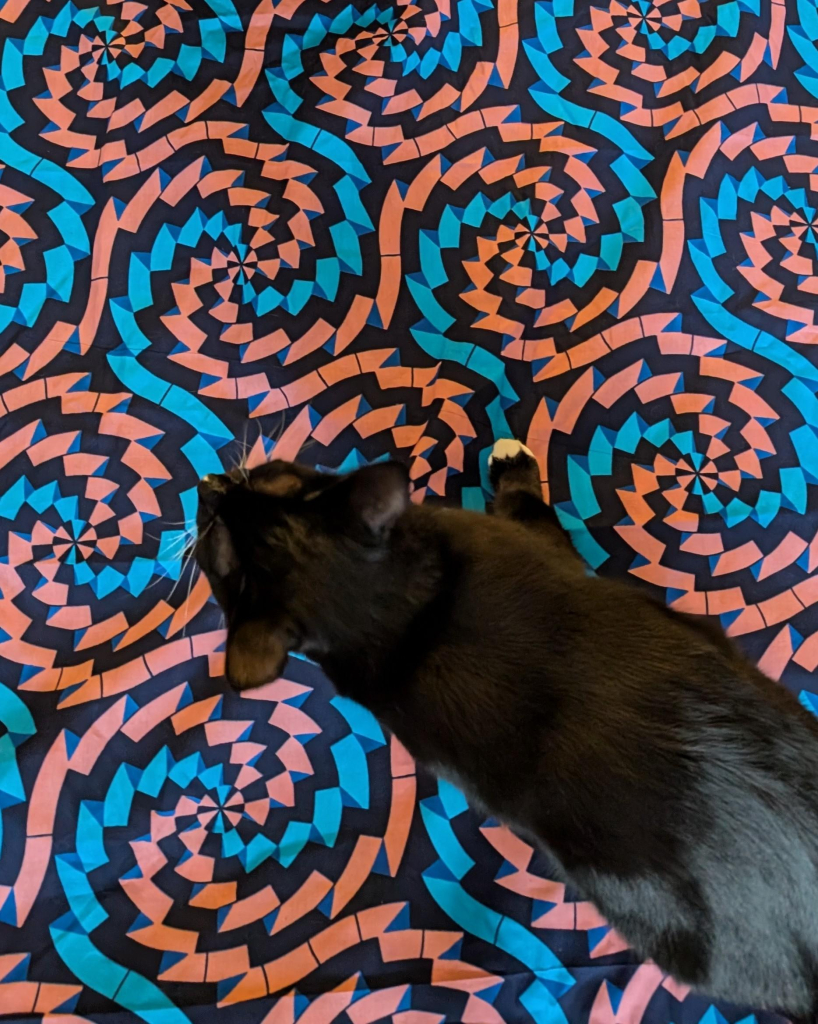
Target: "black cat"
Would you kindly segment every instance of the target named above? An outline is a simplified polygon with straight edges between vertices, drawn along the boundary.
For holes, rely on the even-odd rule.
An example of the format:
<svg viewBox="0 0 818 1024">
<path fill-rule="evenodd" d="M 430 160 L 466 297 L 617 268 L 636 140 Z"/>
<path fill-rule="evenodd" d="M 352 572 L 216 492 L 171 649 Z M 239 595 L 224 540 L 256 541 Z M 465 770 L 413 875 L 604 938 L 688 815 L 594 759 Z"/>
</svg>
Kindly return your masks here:
<svg viewBox="0 0 818 1024">
<path fill-rule="evenodd" d="M 278 460 L 248 472 L 205 478 L 200 485 L 198 559 L 227 618 L 226 675 L 239 688 L 259 686 L 280 674 L 289 651 L 300 651 L 319 662 L 339 691 L 368 707 L 418 759 L 455 783 L 476 803 L 546 849 L 568 881 L 597 907 L 643 957 L 710 996 L 800 1015 L 814 1015 L 818 998 L 818 724 L 792 696 L 744 659 L 718 629 L 695 618 L 675 613 L 627 583 L 590 577 L 541 493 L 535 460 L 517 441 L 497 444 L 491 472 L 496 495 L 493 515 L 411 505 L 406 470 L 394 463 L 377 464 L 340 478 Z"/>
</svg>

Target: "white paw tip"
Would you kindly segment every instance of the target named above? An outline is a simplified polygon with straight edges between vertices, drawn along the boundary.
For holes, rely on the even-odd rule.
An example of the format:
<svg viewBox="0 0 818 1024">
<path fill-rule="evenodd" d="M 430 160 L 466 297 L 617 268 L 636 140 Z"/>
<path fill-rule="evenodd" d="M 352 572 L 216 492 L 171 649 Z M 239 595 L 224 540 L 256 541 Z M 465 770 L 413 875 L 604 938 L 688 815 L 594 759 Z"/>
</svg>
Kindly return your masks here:
<svg viewBox="0 0 818 1024">
<path fill-rule="evenodd" d="M 534 455 L 530 450 L 518 440 L 509 438 L 505 438 L 497 441 L 493 446 L 492 453 L 489 458 L 489 466 L 493 463 L 494 459 L 506 460 L 510 460 L 516 457 L 522 452 L 534 459 Z"/>
</svg>

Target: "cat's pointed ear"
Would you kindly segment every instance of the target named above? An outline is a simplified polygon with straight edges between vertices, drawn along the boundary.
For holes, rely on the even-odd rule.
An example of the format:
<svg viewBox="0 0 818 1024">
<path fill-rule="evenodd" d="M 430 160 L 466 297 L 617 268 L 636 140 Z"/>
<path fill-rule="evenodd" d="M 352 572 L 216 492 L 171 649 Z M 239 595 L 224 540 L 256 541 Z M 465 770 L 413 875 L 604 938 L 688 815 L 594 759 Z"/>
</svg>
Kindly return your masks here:
<svg viewBox="0 0 818 1024">
<path fill-rule="evenodd" d="M 280 676 L 286 662 L 289 649 L 296 643 L 294 634 L 287 621 L 276 625 L 263 618 L 249 618 L 232 623 L 228 631 L 225 673 L 229 683 L 238 690 L 254 688 L 274 680 Z"/>
<path fill-rule="evenodd" d="M 349 478 L 349 504 L 354 515 L 375 536 L 381 537 L 387 534 L 407 507 L 410 499 L 408 470 L 398 462 L 382 462 L 361 468 Z"/>
</svg>

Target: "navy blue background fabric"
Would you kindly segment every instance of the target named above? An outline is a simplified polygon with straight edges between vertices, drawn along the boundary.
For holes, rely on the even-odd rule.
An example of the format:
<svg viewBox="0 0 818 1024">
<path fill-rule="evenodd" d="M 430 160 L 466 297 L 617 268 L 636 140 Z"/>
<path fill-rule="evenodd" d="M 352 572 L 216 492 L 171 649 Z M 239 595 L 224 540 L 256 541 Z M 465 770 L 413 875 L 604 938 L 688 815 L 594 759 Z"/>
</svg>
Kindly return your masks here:
<svg viewBox="0 0 818 1024">
<path fill-rule="evenodd" d="M 751 1013 L 695 996 L 635 957 L 585 900 L 550 879 L 547 860 L 422 771 L 366 712 L 335 694 L 313 666 L 293 658 L 280 681 L 243 696 L 225 690 L 222 617 L 188 557 L 200 475 L 278 457 L 344 470 L 391 456 L 410 466 L 414 500 L 486 507 L 488 455 L 496 438 L 519 436 L 537 455 L 545 495 L 595 572 L 631 576 L 675 607 L 716 618 L 765 669 L 814 708 L 818 642 L 816 251 L 818 13 L 814 0 L 366 0 L 110 0 L 0 0 L 0 1016 L 58 1021 L 403 1024 L 530 1022 L 541 1024 L 733 1024 Z"/>
</svg>

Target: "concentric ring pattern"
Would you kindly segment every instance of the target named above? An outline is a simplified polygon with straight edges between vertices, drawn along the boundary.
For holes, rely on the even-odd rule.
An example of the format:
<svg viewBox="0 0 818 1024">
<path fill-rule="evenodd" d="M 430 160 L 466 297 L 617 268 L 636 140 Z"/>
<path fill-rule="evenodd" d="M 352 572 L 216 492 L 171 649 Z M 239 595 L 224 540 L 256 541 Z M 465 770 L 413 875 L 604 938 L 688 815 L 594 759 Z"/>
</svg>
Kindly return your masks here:
<svg viewBox="0 0 818 1024">
<path fill-rule="evenodd" d="M 775 677 L 818 711 L 818 198 L 818 8 L 804 0 L 0 0 L 0 1016 L 56 1022 L 336 1024 L 724 1024 L 774 1018 L 696 997 L 633 955 L 588 902 L 551 878 L 546 859 L 504 828 L 473 813 L 456 790 L 427 776 L 363 709 L 337 697 L 312 664 L 293 659 L 280 680 L 242 697 L 224 689 L 221 615 L 185 558 L 195 519 L 197 478 L 243 459 L 252 466 L 274 455 L 345 470 L 389 456 L 409 465 L 416 499 L 486 507 L 488 451 L 497 437 L 518 435 L 537 453 L 544 491 L 594 572 L 628 575 L 679 609 L 714 617 Z"/>
</svg>

